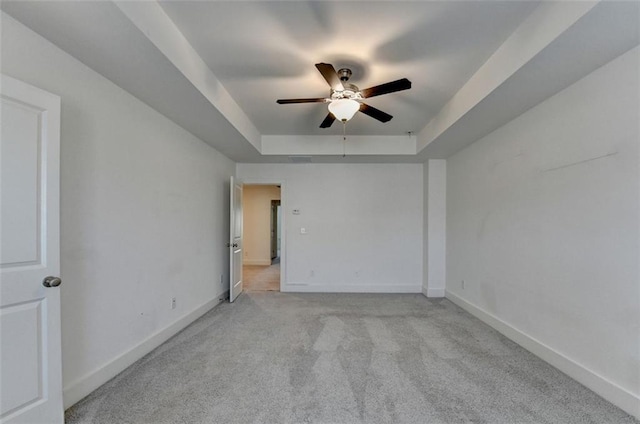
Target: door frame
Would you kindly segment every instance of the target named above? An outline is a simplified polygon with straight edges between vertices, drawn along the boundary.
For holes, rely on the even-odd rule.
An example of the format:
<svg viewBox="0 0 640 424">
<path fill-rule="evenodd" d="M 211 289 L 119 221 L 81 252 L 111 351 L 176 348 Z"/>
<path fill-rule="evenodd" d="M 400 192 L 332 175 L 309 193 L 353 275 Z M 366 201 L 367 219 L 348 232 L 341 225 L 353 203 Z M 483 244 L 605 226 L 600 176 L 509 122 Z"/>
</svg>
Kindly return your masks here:
<svg viewBox="0 0 640 424">
<path fill-rule="evenodd" d="M 275 259 L 278 255 L 278 238 L 282 239 L 280 232 L 281 228 L 278 224 L 278 206 L 280 209 L 280 214 L 282 217 L 281 200 L 271 200 L 270 221 L 270 246 L 271 260 Z M 280 195 L 282 190 L 280 186 Z"/>
<path fill-rule="evenodd" d="M 282 218 L 280 231 L 281 239 L 280 270 L 280 291 L 283 292 L 287 291 L 286 281 L 286 256 L 286 218 L 287 203 L 286 196 L 286 180 L 263 178 L 252 179 L 242 179 L 242 185 L 280 185 L 280 197 Z"/>
</svg>

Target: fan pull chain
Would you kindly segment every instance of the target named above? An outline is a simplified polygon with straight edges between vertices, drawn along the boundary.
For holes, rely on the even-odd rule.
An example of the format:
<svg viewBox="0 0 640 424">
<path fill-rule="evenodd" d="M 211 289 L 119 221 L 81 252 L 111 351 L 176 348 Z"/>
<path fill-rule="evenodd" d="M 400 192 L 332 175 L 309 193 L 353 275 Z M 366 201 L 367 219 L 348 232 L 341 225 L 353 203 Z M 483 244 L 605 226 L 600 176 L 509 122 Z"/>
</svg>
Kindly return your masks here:
<svg viewBox="0 0 640 424">
<path fill-rule="evenodd" d="M 346 157 L 346 120 L 344 120 L 343 123 L 343 158 Z"/>
</svg>

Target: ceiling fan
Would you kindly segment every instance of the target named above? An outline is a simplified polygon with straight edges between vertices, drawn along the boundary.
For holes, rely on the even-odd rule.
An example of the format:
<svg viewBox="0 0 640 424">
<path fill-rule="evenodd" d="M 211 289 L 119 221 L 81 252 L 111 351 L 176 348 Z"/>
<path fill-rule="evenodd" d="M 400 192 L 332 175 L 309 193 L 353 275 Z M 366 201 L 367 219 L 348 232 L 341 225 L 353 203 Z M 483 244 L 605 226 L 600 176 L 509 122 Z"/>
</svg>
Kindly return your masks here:
<svg viewBox="0 0 640 424">
<path fill-rule="evenodd" d="M 389 121 L 394 117 L 382 111 L 366 104 L 360 100 L 409 89 L 411 88 L 411 82 L 405 78 L 361 90 L 355 84 L 347 83 L 353 72 L 347 68 L 341 68 L 336 72 L 332 64 L 318 63 L 316 67 L 331 87 L 329 97 L 321 98 L 279 99 L 277 104 L 312 103 L 328 103 L 329 112 L 319 128 L 329 128 L 337 118 L 344 123 L 352 118 L 357 111 L 361 112 L 384 123 Z"/>
</svg>

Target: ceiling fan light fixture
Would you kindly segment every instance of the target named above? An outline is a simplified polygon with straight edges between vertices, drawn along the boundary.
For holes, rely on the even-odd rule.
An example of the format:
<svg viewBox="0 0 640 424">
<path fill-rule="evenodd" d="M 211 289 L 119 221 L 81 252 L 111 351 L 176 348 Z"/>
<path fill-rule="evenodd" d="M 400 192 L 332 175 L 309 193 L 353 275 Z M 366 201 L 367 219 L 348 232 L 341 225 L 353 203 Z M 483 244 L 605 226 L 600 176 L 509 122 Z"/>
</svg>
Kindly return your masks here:
<svg viewBox="0 0 640 424">
<path fill-rule="evenodd" d="M 338 99 L 332 100 L 329 104 L 328 108 L 330 112 L 334 115 L 336 119 L 345 122 L 351 119 L 354 115 L 360 108 L 360 103 L 355 100 L 351 99 Z"/>
<path fill-rule="evenodd" d="M 361 101 L 368 98 L 410 89 L 412 84 L 407 78 L 400 79 L 361 90 L 355 85 L 348 82 L 353 72 L 347 68 L 341 68 L 337 73 L 332 64 L 318 62 L 315 66 L 330 87 L 330 97 L 316 98 L 278 99 L 277 104 L 312 103 L 328 103 L 329 112 L 321 123 L 320 128 L 330 128 L 336 119 L 345 123 L 353 117 L 355 113 L 359 111 L 366 115 L 383 123 L 390 121 L 392 116 Z"/>
</svg>

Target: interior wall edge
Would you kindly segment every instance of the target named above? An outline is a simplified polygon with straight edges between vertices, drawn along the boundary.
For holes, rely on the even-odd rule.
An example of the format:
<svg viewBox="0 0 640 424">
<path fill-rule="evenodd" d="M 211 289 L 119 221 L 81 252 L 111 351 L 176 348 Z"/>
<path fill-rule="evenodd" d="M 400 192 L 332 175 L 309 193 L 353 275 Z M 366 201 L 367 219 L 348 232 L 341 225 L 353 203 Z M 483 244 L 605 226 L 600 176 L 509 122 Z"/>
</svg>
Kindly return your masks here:
<svg viewBox="0 0 640 424">
<path fill-rule="evenodd" d="M 430 159 L 426 164 L 426 176 L 424 186 L 426 201 L 424 210 L 426 223 L 424 228 L 426 248 L 426 268 L 424 272 L 426 280 L 427 292 L 432 294 L 427 297 L 444 297 L 446 285 L 447 219 L 447 161 L 443 159 Z"/>
<path fill-rule="evenodd" d="M 428 292 L 428 291 L 427 287 L 423 285 L 422 289 L 422 293 L 424 296 L 428 298 L 429 297 Z"/>
<path fill-rule="evenodd" d="M 223 292 L 195 309 L 179 318 L 171 324 L 151 335 L 127 351 L 82 377 L 70 383 L 63 388 L 64 409 L 67 409 L 119 374 L 140 359 L 155 349 L 223 301 L 228 297 L 228 292 Z"/>
<path fill-rule="evenodd" d="M 422 292 L 429 298 L 442 298 L 446 297 L 446 289 L 444 288 L 428 288 Z"/>
<path fill-rule="evenodd" d="M 636 418 L 640 419 L 640 396 L 628 391 L 579 363 L 530 336 L 526 333 L 461 297 L 447 290 L 446 298 L 452 302 L 519 345 L 554 367 L 593 391 L 605 399 Z"/>
</svg>

